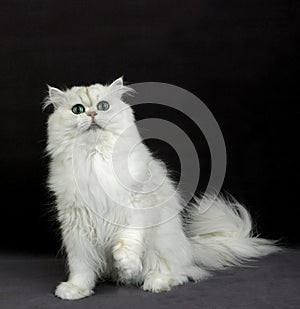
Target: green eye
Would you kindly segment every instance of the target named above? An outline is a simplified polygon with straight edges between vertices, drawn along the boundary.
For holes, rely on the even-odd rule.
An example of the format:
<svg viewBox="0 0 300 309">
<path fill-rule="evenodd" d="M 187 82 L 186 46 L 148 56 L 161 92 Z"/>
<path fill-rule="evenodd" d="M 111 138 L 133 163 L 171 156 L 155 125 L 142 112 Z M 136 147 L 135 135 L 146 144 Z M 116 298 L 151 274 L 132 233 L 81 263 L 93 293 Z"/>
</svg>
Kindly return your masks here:
<svg viewBox="0 0 300 309">
<path fill-rule="evenodd" d="M 85 112 L 85 110 L 84 106 L 80 104 L 77 104 L 72 107 L 72 112 L 77 115 Z"/>
<path fill-rule="evenodd" d="M 99 110 L 106 111 L 108 110 L 110 106 L 108 102 L 106 101 L 100 101 L 97 105 L 97 109 Z"/>
</svg>

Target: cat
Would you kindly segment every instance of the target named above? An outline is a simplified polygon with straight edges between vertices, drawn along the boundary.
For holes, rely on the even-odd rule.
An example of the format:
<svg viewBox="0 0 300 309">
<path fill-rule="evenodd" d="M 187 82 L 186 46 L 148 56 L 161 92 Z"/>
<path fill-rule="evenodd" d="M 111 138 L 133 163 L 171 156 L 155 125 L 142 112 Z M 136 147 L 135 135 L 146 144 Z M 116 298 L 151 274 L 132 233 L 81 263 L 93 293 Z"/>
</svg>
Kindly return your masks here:
<svg viewBox="0 0 300 309">
<path fill-rule="evenodd" d="M 167 291 L 190 280 L 197 281 L 211 276 L 209 270 L 220 269 L 275 252 L 279 250 L 274 241 L 258 238 L 253 234 L 251 218 L 247 210 L 233 198 L 204 195 L 185 207 L 183 202 L 162 162 L 154 157 L 142 140 L 137 128 L 132 108 L 124 100 L 124 95 L 133 93 L 133 89 L 124 85 L 122 77 L 107 85 L 96 84 L 86 87 L 73 87 L 64 91 L 49 86 L 48 96 L 44 100 L 44 108 L 52 104 L 54 111 L 49 117 L 47 131 L 47 152 L 50 157 L 48 186 L 56 198 L 57 218 L 61 227 L 62 241 L 68 264 L 69 276 L 67 282 L 62 282 L 56 287 L 55 294 L 58 298 L 72 300 L 79 299 L 93 294 L 93 289 L 98 278 L 111 280 L 125 284 L 140 286 L 145 291 L 158 292 Z"/>
</svg>

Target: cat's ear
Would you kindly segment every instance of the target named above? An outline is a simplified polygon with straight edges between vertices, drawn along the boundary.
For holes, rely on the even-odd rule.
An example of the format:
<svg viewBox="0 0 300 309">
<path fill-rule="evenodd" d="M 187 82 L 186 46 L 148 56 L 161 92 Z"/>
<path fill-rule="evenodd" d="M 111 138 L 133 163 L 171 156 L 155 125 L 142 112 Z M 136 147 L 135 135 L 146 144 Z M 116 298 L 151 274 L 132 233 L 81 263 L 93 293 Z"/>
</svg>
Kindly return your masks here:
<svg viewBox="0 0 300 309">
<path fill-rule="evenodd" d="M 110 88 L 112 93 L 117 96 L 121 99 L 125 94 L 131 95 L 135 93 L 135 90 L 132 88 L 128 86 L 125 86 L 123 81 L 123 77 L 121 77 L 117 79 L 110 84 L 109 87 Z"/>
<path fill-rule="evenodd" d="M 48 95 L 45 99 L 43 103 L 43 110 L 45 110 L 48 106 L 52 105 L 55 109 L 57 109 L 64 97 L 64 92 L 57 88 L 47 85 L 48 89 Z"/>
<path fill-rule="evenodd" d="M 122 87 L 124 86 L 123 77 L 122 75 L 121 77 L 120 77 L 114 81 L 110 84 L 110 87 L 114 88 L 117 87 Z"/>
</svg>

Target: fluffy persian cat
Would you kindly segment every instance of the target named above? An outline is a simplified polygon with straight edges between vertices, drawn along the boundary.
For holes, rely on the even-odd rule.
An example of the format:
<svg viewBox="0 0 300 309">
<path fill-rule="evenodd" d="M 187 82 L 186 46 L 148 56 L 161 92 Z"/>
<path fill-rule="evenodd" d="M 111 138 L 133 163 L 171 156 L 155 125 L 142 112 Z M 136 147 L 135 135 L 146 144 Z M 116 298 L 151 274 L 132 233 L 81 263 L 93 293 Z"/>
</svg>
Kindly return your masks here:
<svg viewBox="0 0 300 309">
<path fill-rule="evenodd" d="M 123 79 L 119 78 L 110 85 L 95 84 L 88 87 L 75 87 L 63 91 L 49 86 L 49 94 L 45 100 L 44 107 L 52 104 L 55 108 L 48 121 L 48 135 L 47 152 L 50 156 L 49 183 L 50 190 L 54 192 L 64 248 L 67 255 L 69 274 L 68 281 L 59 283 L 54 294 L 63 299 L 75 300 L 91 295 L 98 278 L 140 286 L 144 290 L 154 292 L 168 291 L 173 286 L 179 285 L 191 280 L 197 281 L 207 278 L 210 270 L 241 264 L 241 262 L 275 252 L 277 248 L 272 241 L 259 238 L 253 235 L 250 215 L 245 208 L 235 201 L 213 196 L 205 196 L 188 205 L 183 212 L 184 205 L 161 161 L 155 158 L 143 143 L 137 128 L 131 107 L 122 100 L 124 94 L 132 92 L 131 88 L 123 84 Z"/>
</svg>

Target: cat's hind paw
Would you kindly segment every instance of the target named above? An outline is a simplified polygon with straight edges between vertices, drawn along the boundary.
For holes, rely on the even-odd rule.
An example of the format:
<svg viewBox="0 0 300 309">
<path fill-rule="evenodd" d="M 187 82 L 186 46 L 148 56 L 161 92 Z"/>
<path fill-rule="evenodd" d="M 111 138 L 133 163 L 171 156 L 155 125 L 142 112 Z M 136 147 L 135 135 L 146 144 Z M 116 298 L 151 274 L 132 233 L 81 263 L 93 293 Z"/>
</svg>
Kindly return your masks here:
<svg viewBox="0 0 300 309">
<path fill-rule="evenodd" d="M 65 300 L 75 300 L 83 298 L 89 296 L 93 294 L 93 291 L 89 289 L 81 289 L 75 285 L 69 282 L 61 282 L 57 287 L 55 291 L 55 296 Z"/>
</svg>

